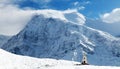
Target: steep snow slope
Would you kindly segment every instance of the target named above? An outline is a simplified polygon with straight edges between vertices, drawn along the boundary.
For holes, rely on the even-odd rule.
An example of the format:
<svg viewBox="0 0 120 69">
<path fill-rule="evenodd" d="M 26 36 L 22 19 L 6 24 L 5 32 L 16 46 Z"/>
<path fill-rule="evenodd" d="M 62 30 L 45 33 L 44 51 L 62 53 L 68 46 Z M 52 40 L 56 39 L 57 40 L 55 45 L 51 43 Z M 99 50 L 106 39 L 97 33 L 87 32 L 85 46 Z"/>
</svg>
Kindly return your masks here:
<svg viewBox="0 0 120 69">
<path fill-rule="evenodd" d="M 33 16 L 33 17 L 26 26 L 20 33 L 15 36 L 12 37 L 7 43 L 2 46 L 2 48 L 10 52 L 17 54 L 31 56 L 31 57 L 46 58 L 64 59 L 69 60 L 80 61 L 82 56 L 81 55 L 82 51 L 86 51 L 84 52 L 88 53 L 88 57 L 89 63 L 97 65 L 116 65 L 120 66 L 120 40 L 114 37 L 107 33 L 97 30 L 93 29 L 83 25 L 83 24 L 85 21 L 85 19 L 81 16 L 75 13 L 69 13 L 66 18 L 64 13 L 64 18 L 63 20 L 58 17 L 59 18 L 57 18 L 51 15 L 51 14 L 51 12 L 49 16 L 48 13 L 46 14 L 37 14 Z M 76 16 L 74 17 L 79 17 L 80 23 L 75 23 L 76 20 L 74 18 L 71 22 L 69 16 L 71 17 L 71 15 Z M 49 17 L 50 15 L 52 16 L 50 17 Z M 46 16 L 47 14 L 48 16 Z M 64 20 L 65 19 L 67 20 Z"/>
<path fill-rule="evenodd" d="M 7 40 L 11 37 L 9 36 L 0 35 L 0 49 L 2 45 L 6 42 L 7 42 Z"/>
<path fill-rule="evenodd" d="M 47 59 L 40 59 L 34 58 L 23 56 L 15 55 L 7 52 L 1 49 L 0 50 L 0 62 L 1 60 L 0 65 L 0 69 L 119 69 L 120 67 L 105 66 L 96 66 L 90 65 L 86 66 L 88 65 L 82 66 L 75 66 L 74 64 L 78 63 L 79 62 L 74 62 L 62 60 Z"/>
</svg>

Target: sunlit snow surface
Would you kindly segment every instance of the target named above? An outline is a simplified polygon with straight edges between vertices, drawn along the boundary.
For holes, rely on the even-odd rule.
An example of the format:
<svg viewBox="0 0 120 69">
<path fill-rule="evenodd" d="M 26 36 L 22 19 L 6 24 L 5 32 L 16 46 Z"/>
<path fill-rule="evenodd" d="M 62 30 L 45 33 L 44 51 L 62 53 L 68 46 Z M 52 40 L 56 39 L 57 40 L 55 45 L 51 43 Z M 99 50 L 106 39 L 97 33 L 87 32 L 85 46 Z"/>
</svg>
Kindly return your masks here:
<svg viewBox="0 0 120 69">
<path fill-rule="evenodd" d="M 68 61 L 62 60 L 48 59 L 43 58 L 45 59 L 30 58 L 32 57 L 22 56 L 12 54 L 0 49 L 0 69 L 120 69 L 120 67 L 117 67 L 113 66 L 115 67 L 111 66 L 100 66 L 88 65 L 84 65 L 76 66 L 73 64 L 78 64 L 78 62 Z"/>
</svg>

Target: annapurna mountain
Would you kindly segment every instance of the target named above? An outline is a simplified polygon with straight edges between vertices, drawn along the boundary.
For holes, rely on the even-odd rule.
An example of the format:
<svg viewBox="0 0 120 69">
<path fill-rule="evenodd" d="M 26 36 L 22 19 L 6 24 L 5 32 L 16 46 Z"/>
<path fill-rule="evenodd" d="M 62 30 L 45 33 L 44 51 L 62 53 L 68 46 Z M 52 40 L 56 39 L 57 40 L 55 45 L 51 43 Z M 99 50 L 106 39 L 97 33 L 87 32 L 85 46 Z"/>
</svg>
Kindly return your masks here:
<svg viewBox="0 0 120 69">
<path fill-rule="evenodd" d="M 66 11 L 60 12 L 62 11 L 48 10 L 42 10 L 38 13 L 33 15 L 31 19 L 28 23 L 25 28 L 16 35 L 9 39 L 8 42 L 3 45 L 2 48 L 3 49 L 16 54 L 34 57 L 41 58 L 47 58 L 64 59 L 69 60 L 80 61 L 82 56 L 82 51 L 86 52 L 87 54 L 89 63 L 99 65 L 120 65 L 120 56 L 120 39 L 116 38 L 109 34 L 105 32 L 88 27 L 84 25 L 86 19 L 85 18 L 83 15 L 75 11 L 69 12 L 71 11 Z M 113 63 L 116 62 L 118 63 Z"/>
</svg>

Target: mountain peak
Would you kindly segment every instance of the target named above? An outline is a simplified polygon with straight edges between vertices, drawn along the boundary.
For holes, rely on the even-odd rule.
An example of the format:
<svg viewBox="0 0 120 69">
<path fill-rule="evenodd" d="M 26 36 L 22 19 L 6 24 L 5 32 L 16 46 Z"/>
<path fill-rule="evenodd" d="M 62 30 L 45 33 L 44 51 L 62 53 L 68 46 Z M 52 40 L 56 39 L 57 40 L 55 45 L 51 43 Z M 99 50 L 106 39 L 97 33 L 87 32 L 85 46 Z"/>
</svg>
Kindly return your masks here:
<svg viewBox="0 0 120 69">
<path fill-rule="evenodd" d="M 64 21 L 71 22 L 76 24 L 83 25 L 84 24 L 86 20 L 84 16 L 84 15 L 81 14 L 75 10 L 69 10 L 61 11 L 46 9 L 48 10 L 42 10 L 36 11 L 34 15 L 32 16 L 37 15 L 42 15 L 47 18 L 52 18 L 59 19 Z"/>
</svg>

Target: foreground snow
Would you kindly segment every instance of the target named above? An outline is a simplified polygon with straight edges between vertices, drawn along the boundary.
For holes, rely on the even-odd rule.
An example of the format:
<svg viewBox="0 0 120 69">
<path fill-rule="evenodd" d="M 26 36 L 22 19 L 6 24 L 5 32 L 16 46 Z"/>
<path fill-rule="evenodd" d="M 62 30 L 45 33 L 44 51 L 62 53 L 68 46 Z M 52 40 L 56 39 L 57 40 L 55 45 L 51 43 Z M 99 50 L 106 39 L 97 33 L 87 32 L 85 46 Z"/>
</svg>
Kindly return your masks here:
<svg viewBox="0 0 120 69">
<path fill-rule="evenodd" d="M 21 56 L 12 54 L 0 49 L 0 69 L 120 69 L 120 67 L 105 66 L 98 66 L 90 65 L 78 66 L 73 65 L 77 63 L 78 62 L 75 62 L 63 60 L 48 59 L 39 59 L 25 56 Z"/>
</svg>

